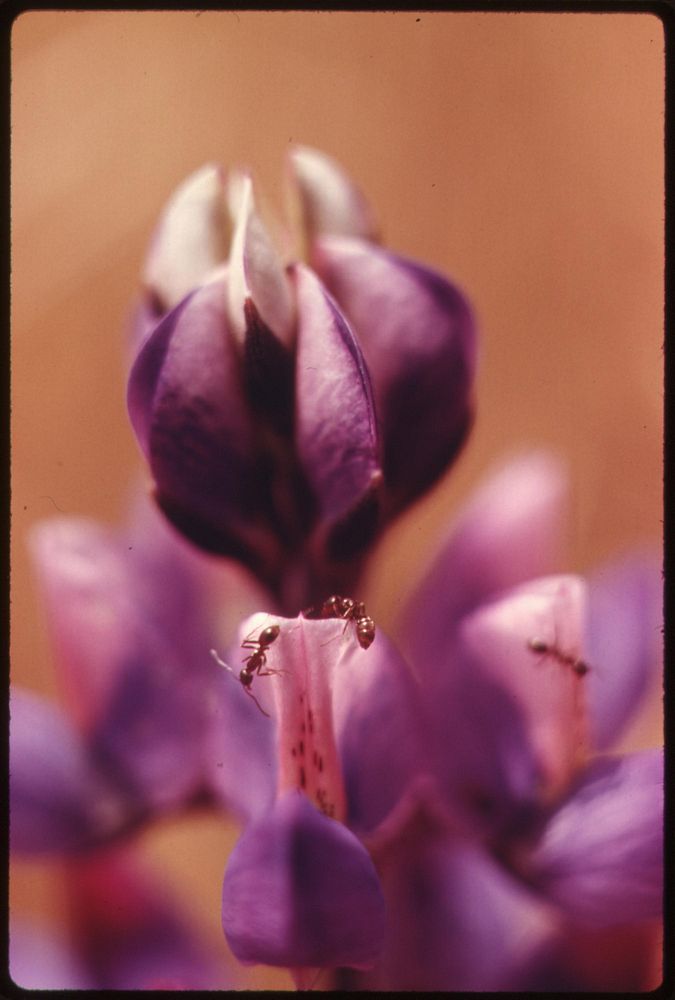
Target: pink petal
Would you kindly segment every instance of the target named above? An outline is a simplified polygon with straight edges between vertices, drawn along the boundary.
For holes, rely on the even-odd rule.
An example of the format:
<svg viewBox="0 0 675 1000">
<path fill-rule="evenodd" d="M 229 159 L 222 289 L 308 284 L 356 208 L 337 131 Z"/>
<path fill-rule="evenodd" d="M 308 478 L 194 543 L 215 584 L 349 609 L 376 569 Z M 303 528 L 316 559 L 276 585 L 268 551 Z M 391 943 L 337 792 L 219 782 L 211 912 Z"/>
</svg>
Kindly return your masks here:
<svg viewBox="0 0 675 1000">
<path fill-rule="evenodd" d="M 572 661 L 581 660 L 584 632 L 585 588 L 582 580 L 571 575 L 544 578 L 521 586 L 476 611 L 464 621 L 461 630 L 462 647 L 470 660 L 469 670 L 474 670 L 491 683 L 504 689 L 522 717 L 527 743 L 534 754 L 541 784 L 538 794 L 544 799 L 557 794 L 566 787 L 577 767 L 586 745 L 585 678 L 577 673 L 571 663 L 563 662 L 555 653 L 541 654 L 529 646 L 532 640 L 541 640 Z"/>
</svg>

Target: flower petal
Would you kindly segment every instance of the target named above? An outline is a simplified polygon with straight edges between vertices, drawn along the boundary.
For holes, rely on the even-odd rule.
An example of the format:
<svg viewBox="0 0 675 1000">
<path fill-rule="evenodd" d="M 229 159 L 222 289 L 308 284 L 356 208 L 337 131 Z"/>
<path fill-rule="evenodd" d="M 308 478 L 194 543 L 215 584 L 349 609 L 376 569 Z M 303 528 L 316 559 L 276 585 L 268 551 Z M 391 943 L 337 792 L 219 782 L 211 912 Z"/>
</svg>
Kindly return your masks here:
<svg viewBox="0 0 675 1000">
<path fill-rule="evenodd" d="M 107 770 L 144 800 L 163 807 L 183 801 L 197 790 L 203 777 L 202 736 L 213 672 L 207 649 L 212 642 L 205 608 L 199 602 L 206 596 L 178 541 L 167 536 L 151 541 L 159 516 L 145 518 L 145 541 L 140 544 L 134 531 L 119 534 L 85 519 L 63 518 L 42 523 L 33 533 L 32 546 L 39 569 L 57 653 L 57 661 L 74 714 L 91 741 L 92 750 L 103 757 Z"/>
<path fill-rule="evenodd" d="M 464 620 L 461 630 L 461 643 L 466 659 L 463 665 L 465 689 L 471 691 L 471 677 L 475 676 L 479 687 L 485 683 L 484 693 L 491 689 L 496 697 L 502 691 L 521 719 L 520 732 L 536 763 L 538 797 L 546 800 L 566 787 L 586 746 L 584 678 L 574 667 L 581 660 L 584 631 L 585 589 L 582 579 L 570 575 L 545 578 L 522 585 L 478 610 Z M 480 736 L 497 742 L 505 737 L 510 744 L 515 734 L 502 732 L 502 719 L 495 715 L 491 732 Z M 529 644 L 534 640 L 546 643 L 551 652 L 539 652 Z"/>
<path fill-rule="evenodd" d="M 291 286 L 270 236 L 254 206 L 252 185 L 250 177 L 244 177 L 237 195 L 238 213 L 230 254 L 228 293 L 229 316 L 232 330 L 240 344 L 244 345 L 248 326 L 245 308 L 247 302 L 252 303 L 258 316 L 267 329 L 283 344 L 288 345 L 292 343 L 295 321 L 295 310 Z"/>
<path fill-rule="evenodd" d="M 321 518 L 331 526 L 342 520 L 376 490 L 381 478 L 377 457 L 378 442 L 369 376 L 353 334 L 336 305 L 312 272 L 299 264 L 295 269 L 299 316 L 296 370 L 296 427 L 297 449 L 306 475 L 318 501 Z"/>
<path fill-rule="evenodd" d="M 491 472 L 470 498 L 444 539 L 439 542 L 437 555 L 401 613 L 400 641 L 425 683 L 433 683 L 440 670 L 439 660 L 452 648 L 451 637 L 460 618 L 497 593 L 522 582 L 553 572 L 558 565 L 567 495 L 567 479 L 562 465 L 550 453 L 534 451 L 522 455 Z"/>
<path fill-rule="evenodd" d="M 299 195 L 303 229 L 310 240 L 324 234 L 354 236 L 372 240 L 377 240 L 377 226 L 371 209 L 364 196 L 341 166 L 334 160 L 325 154 L 307 146 L 295 145 L 290 150 L 288 161 L 290 175 Z"/>
<path fill-rule="evenodd" d="M 422 711 L 419 687 L 408 666 L 380 628 L 368 650 L 360 648 L 351 626 L 343 637 L 332 683 L 335 726 L 347 797 L 349 826 L 359 832 L 370 831 L 388 815 L 416 776 L 429 767 L 427 739 L 427 721 Z"/>
<path fill-rule="evenodd" d="M 91 760 L 85 744 L 55 705 L 28 691 L 12 689 L 10 708 L 10 841 L 12 850 L 26 855 L 44 855 L 58 853 L 78 853 L 117 835 L 133 825 L 140 817 L 138 805 L 111 786 Z"/>
<path fill-rule="evenodd" d="M 165 317 L 142 347 L 130 376 L 128 394 L 129 412 L 137 437 L 148 459 L 157 485 L 157 500 L 167 516 L 188 538 L 208 551 L 234 556 L 259 569 L 275 547 L 273 538 L 261 525 L 265 500 L 264 477 L 257 464 L 251 420 L 244 399 L 237 351 L 228 333 L 224 282 L 214 280 L 190 295 Z"/>
<path fill-rule="evenodd" d="M 423 803 L 384 851 L 374 852 L 387 904 L 387 926 L 383 956 L 372 972 L 357 978 L 355 985 L 371 990 L 460 991 L 494 991 L 517 989 L 530 964 L 550 940 L 556 923 L 552 911 L 490 858 L 487 852 L 438 828 L 433 817 L 425 815 Z"/>
<path fill-rule="evenodd" d="M 635 553 L 600 569 L 590 580 L 589 590 L 588 645 L 589 659 L 594 668 L 589 676 L 588 693 L 591 740 L 600 749 L 605 749 L 616 741 L 626 723 L 634 713 L 651 680 L 655 678 L 662 664 L 663 585 L 660 564 L 655 557 Z"/>
<path fill-rule="evenodd" d="M 291 967 L 369 967 L 378 956 L 384 932 L 384 906 L 375 869 L 365 849 L 345 827 L 314 809 L 303 794 L 291 791 L 279 799 L 273 811 L 247 828 L 232 852 L 223 883 L 223 929 L 233 953 L 241 962 Z"/>
<path fill-rule="evenodd" d="M 223 169 L 213 164 L 207 164 L 189 176 L 175 191 L 166 205 L 152 239 L 145 265 L 143 279 L 145 285 L 163 312 L 170 310 L 190 291 L 199 285 L 207 274 L 227 258 L 229 239 L 229 224 L 226 200 L 226 183 Z"/>
<path fill-rule="evenodd" d="M 663 750 L 655 749 L 636 752 L 621 758 L 598 758 L 588 769 L 570 795 L 549 819 L 529 858 L 529 872 L 544 892 L 576 920 L 596 928 L 660 917 L 663 907 Z"/>
<path fill-rule="evenodd" d="M 474 322 L 466 299 L 448 280 L 430 269 L 361 240 L 326 236 L 315 243 L 312 263 L 356 332 L 372 378 L 384 449 L 383 466 L 386 485 L 394 510 L 404 506 L 430 488 L 450 464 L 466 437 L 473 418 L 473 383 L 476 352 Z"/>
</svg>

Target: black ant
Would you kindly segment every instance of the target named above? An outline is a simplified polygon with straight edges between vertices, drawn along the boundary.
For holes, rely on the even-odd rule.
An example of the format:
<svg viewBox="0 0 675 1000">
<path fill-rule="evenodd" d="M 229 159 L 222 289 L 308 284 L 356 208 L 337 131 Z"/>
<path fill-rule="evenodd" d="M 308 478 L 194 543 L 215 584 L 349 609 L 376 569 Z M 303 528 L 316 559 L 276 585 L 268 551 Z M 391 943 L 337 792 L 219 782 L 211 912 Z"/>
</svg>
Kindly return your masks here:
<svg viewBox="0 0 675 1000">
<path fill-rule="evenodd" d="M 334 595 L 325 600 L 322 605 L 309 608 L 303 612 L 304 617 L 324 619 L 331 618 L 343 619 L 354 622 L 357 640 L 363 649 L 369 648 L 375 637 L 375 622 L 367 613 L 363 602 L 357 602 L 351 598 Z"/>
<path fill-rule="evenodd" d="M 280 626 L 275 624 L 266 627 L 261 631 L 257 639 L 247 637 L 241 644 L 242 648 L 254 650 L 249 656 L 245 658 L 244 665 L 240 671 L 238 678 L 245 691 L 253 700 L 263 715 L 269 717 L 251 691 L 251 687 L 254 675 L 266 676 L 283 672 L 278 670 L 261 670 L 266 663 L 266 653 L 270 645 L 276 640 L 280 633 Z M 225 662 L 220 659 L 215 650 L 211 649 L 211 654 L 218 664 L 234 674 L 235 672 Z"/>
<path fill-rule="evenodd" d="M 553 645 L 538 637 L 535 637 L 528 640 L 527 646 L 533 652 L 545 655 L 550 655 L 561 664 L 568 666 L 581 678 L 590 671 L 590 666 L 582 659 L 562 652 L 557 646 Z"/>
</svg>

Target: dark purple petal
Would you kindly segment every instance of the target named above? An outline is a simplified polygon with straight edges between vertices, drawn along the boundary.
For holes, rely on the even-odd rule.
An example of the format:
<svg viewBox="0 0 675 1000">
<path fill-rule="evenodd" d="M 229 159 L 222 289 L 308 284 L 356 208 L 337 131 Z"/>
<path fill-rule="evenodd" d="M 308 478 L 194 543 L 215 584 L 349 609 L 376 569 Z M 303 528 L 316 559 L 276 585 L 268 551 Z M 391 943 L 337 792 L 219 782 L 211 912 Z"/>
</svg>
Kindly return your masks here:
<svg viewBox="0 0 675 1000">
<path fill-rule="evenodd" d="M 296 368 L 296 437 L 298 453 L 305 473 L 318 502 L 322 522 L 332 527 L 357 508 L 377 487 L 381 479 L 377 456 L 378 442 L 369 376 L 359 348 L 349 327 L 336 305 L 312 272 L 299 264 L 295 269 L 299 317 Z"/>
<path fill-rule="evenodd" d="M 36 855 L 80 852 L 107 840 L 125 830 L 139 818 L 132 800 L 121 796 L 94 764 L 83 741 L 56 706 L 35 694 L 13 689 L 10 703 L 10 841 L 12 850 L 23 854 Z"/>
<path fill-rule="evenodd" d="M 226 282 L 213 280 L 190 295 L 168 314 L 143 345 L 130 375 L 128 394 L 129 414 L 140 444 L 149 462 L 156 485 L 156 499 L 164 512 L 189 539 L 209 551 L 231 555 L 257 567 L 266 562 L 275 543 L 261 525 L 267 494 L 257 459 L 253 429 L 244 398 L 239 357 L 226 320 Z"/>
<path fill-rule="evenodd" d="M 143 282 L 162 312 L 171 309 L 189 292 L 200 284 L 209 273 L 227 258 L 229 241 L 229 221 L 227 215 L 226 179 L 223 170 L 218 165 L 208 164 L 189 176 L 175 191 L 166 205 L 152 239 L 144 269 Z"/>
<path fill-rule="evenodd" d="M 663 750 L 653 749 L 633 753 L 621 758 L 598 758 L 587 770 L 573 792 L 549 819 L 529 858 L 529 873 L 540 888 L 572 917 L 582 923 L 597 927 L 634 922 L 660 917 L 663 907 Z"/>
<path fill-rule="evenodd" d="M 72 990 L 95 989 L 97 985 L 69 944 L 42 925 L 12 919 L 9 940 L 9 972 L 15 984 L 26 990 Z"/>
<path fill-rule="evenodd" d="M 428 268 L 358 239 L 323 237 L 313 247 L 312 262 L 355 330 L 372 378 L 384 452 L 383 465 L 386 487 L 394 508 L 403 507 L 431 487 L 451 463 L 465 439 L 473 419 L 473 384 L 476 348 L 473 318 L 464 296 L 445 278 Z"/>
<path fill-rule="evenodd" d="M 290 792 L 278 800 L 272 812 L 247 828 L 232 852 L 223 884 L 223 928 L 231 949 L 239 961 L 289 967 L 370 967 L 378 956 L 384 932 L 384 906 L 376 872 L 366 850 L 344 826 L 318 812 L 301 793 Z"/>
<path fill-rule="evenodd" d="M 663 585 L 660 561 L 655 557 L 636 553 L 602 568 L 589 580 L 588 657 L 593 666 L 588 685 L 589 711 L 592 743 L 604 750 L 618 739 L 623 728 L 637 709 L 650 681 L 655 681 L 662 662 Z"/>
<path fill-rule="evenodd" d="M 349 176 L 336 161 L 319 151 L 306 146 L 294 145 L 289 152 L 288 165 L 290 174 L 300 199 L 301 225 L 307 238 L 311 240 L 321 235 L 328 234 L 362 237 L 368 239 L 377 239 L 377 226 L 370 205 Z"/>
<path fill-rule="evenodd" d="M 99 988 L 111 990 L 144 990 L 229 989 L 232 983 L 221 957 L 211 952 L 202 940 L 200 930 L 190 925 L 157 877 L 130 855 L 107 853 L 72 866 L 67 881 L 75 942 Z"/>
<path fill-rule="evenodd" d="M 439 671 L 459 618 L 499 592 L 522 582 L 553 572 L 559 564 L 567 488 L 565 471 L 554 457 L 544 452 L 531 452 L 514 459 L 491 473 L 472 495 L 444 538 L 437 545 L 438 552 L 401 614 L 401 639 L 403 646 L 422 678 L 432 683 Z"/>
<path fill-rule="evenodd" d="M 381 876 L 387 909 L 387 926 L 383 956 L 371 973 L 358 977 L 355 985 L 371 990 L 462 991 L 482 991 L 516 989 L 525 970 L 551 938 L 555 924 L 549 909 L 477 846 L 456 837 L 441 828 L 422 802 L 387 847 L 373 852 Z"/>
</svg>

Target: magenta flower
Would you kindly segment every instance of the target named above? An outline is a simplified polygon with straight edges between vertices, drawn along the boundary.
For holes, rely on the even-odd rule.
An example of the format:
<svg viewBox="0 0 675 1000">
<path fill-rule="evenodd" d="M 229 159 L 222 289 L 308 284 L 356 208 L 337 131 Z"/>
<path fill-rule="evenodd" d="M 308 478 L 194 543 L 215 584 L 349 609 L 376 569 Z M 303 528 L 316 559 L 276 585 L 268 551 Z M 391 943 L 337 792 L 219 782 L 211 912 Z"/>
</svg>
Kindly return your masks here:
<svg viewBox="0 0 675 1000">
<path fill-rule="evenodd" d="M 169 203 L 154 238 L 145 270 L 146 295 L 138 311 L 136 341 L 141 343 L 129 379 L 129 411 L 136 435 L 150 466 L 160 507 L 183 534 L 208 551 L 240 559 L 265 582 L 290 613 L 333 590 L 352 586 L 363 554 L 387 520 L 428 489 L 448 467 L 464 440 L 471 422 L 475 350 L 473 322 L 465 298 L 446 278 L 377 246 L 369 208 L 339 166 L 315 151 L 299 147 L 290 154 L 291 173 L 299 199 L 309 262 L 284 265 L 254 204 L 250 178 L 207 166 L 187 180 Z"/>
</svg>

